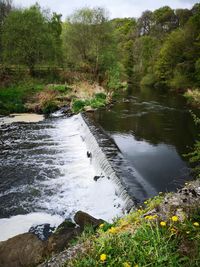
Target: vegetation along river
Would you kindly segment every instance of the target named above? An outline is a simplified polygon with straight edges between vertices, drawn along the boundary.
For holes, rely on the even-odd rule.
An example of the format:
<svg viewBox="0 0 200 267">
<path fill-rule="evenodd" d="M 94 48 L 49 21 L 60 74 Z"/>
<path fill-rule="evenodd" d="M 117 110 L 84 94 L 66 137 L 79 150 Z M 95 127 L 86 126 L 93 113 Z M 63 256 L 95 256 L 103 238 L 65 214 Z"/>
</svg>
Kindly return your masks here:
<svg viewBox="0 0 200 267">
<path fill-rule="evenodd" d="M 91 164 L 91 160 L 87 156 L 87 148 L 82 135 L 78 115 L 70 118 L 62 117 L 56 117 L 33 123 L 18 122 L 2 125 L 0 129 L 1 148 L 0 153 L 0 235 L 2 241 L 11 236 L 27 231 L 34 224 L 48 223 L 58 225 L 65 218 L 71 217 L 78 210 L 84 210 L 95 216 L 110 220 L 115 216 L 122 214 L 124 207 L 124 201 L 116 193 L 116 188 L 114 182 L 104 177 L 95 181 L 94 177 L 102 172 Z M 198 133 L 185 101 L 181 96 L 160 93 L 150 90 L 141 90 L 131 89 L 124 96 L 118 99 L 110 109 L 101 109 L 89 115 L 103 127 L 108 134 L 112 136 L 127 161 L 154 190 L 153 192 L 174 190 L 186 180 L 191 179 L 189 166 L 183 154 L 188 153 L 193 145 Z"/>
</svg>

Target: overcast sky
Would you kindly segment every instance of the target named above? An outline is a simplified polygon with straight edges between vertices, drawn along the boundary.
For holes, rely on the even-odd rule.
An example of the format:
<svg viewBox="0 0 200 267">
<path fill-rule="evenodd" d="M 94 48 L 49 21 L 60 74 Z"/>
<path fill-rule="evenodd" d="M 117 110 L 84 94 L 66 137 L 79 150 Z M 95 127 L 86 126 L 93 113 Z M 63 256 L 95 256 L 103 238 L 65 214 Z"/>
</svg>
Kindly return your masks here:
<svg viewBox="0 0 200 267">
<path fill-rule="evenodd" d="M 190 0 L 149 0 L 38 0 L 37 2 L 44 8 L 48 7 L 53 11 L 62 14 L 64 19 L 73 12 L 73 10 L 78 8 L 87 6 L 88 7 L 94 7 L 99 6 L 107 8 L 109 11 L 111 18 L 118 17 L 139 17 L 143 11 L 148 10 L 154 10 L 160 7 L 167 5 L 173 8 L 190 8 L 196 3 L 200 1 Z M 16 6 L 25 7 L 30 6 L 36 2 L 36 0 L 13 0 Z"/>
</svg>

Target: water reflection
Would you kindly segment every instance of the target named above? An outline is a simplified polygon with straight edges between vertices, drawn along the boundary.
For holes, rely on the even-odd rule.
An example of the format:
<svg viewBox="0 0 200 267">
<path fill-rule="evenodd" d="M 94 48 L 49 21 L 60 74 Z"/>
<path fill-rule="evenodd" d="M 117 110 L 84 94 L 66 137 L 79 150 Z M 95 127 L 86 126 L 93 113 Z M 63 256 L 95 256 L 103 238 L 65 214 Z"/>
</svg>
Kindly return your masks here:
<svg viewBox="0 0 200 267">
<path fill-rule="evenodd" d="M 106 110 L 97 111 L 93 116 L 95 120 L 99 122 L 104 129 L 113 136 L 117 144 L 125 156 L 143 177 L 146 180 L 159 191 L 173 190 L 180 184 L 182 184 L 184 180 L 189 178 L 189 173 L 188 164 L 183 156 L 184 153 L 188 153 L 197 138 L 197 131 L 192 118 L 186 105 L 185 99 L 181 96 L 148 89 L 132 89 L 120 100 L 116 101 L 110 111 Z"/>
</svg>

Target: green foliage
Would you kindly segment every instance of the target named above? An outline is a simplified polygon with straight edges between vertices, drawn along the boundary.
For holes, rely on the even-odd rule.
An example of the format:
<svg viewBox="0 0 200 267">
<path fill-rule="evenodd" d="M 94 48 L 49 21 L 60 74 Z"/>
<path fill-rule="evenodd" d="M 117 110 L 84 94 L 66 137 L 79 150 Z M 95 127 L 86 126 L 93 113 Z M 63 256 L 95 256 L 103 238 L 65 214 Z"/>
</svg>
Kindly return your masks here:
<svg viewBox="0 0 200 267">
<path fill-rule="evenodd" d="M 74 99 L 72 103 L 72 110 L 75 114 L 76 113 L 83 111 L 88 107 L 89 108 L 96 109 L 105 106 L 107 102 L 106 95 L 103 93 L 97 93 L 99 94 L 95 94 L 95 96 L 93 98 L 85 100 L 78 99 Z"/>
<path fill-rule="evenodd" d="M 42 109 L 42 113 L 45 114 L 49 114 L 57 110 L 58 108 L 58 106 L 55 101 L 51 100 L 47 101 L 43 106 Z"/>
<path fill-rule="evenodd" d="M 66 55 L 66 63 L 71 67 L 73 66 L 77 70 L 81 70 L 81 71 L 90 73 L 95 80 L 101 80 L 104 74 L 108 67 L 108 65 L 112 65 L 115 60 L 115 45 L 114 40 L 112 37 L 112 29 L 109 24 L 106 10 L 102 8 L 83 8 L 75 11 L 68 19 L 63 28 L 63 33 L 64 47 Z"/>
<path fill-rule="evenodd" d="M 148 201 L 147 208 L 138 210 L 116 221 L 115 224 L 109 224 L 105 223 L 101 225 L 97 234 L 94 233 L 82 238 L 81 242 L 86 242 L 86 251 L 80 253 L 74 258 L 66 263 L 66 266 L 72 267 L 107 266 L 125 267 L 132 266 L 156 266 L 161 267 L 170 266 L 175 267 L 191 265 L 192 266 L 199 266 L 200 260 L 199 241 L 200 243 L 199 227 L 194 225 L 194 223 L 199 221 L 198 211 L 191 213 L 189 219 L 185 219 L 182 223 L 181 221 L 173 222 L 169 217 L 162 226 L 156 216 L 144 216 L 148 211 L 158 206 L 163 198 L 159 196 L 154 199 Z"/>
<path fill-rule="evenodd" d="M 121 82 L 121 78 L 120 80 L 121 75 L 120 68 L 121 67 L 117 66 L 116 67 L 109 70 L 108 73 L 108 79 L 107 86 L 109 90 L 116 90 L 122 87 Z"/>
<path fill-rule="evenodd" d="M 175 71 L 174 76 L 169 82 L 171 88 L 174 89 L 185 89 L 190 88 L 191 84 L 191 82 L 187 76 L 187 75 L 180 72 L 176 70 Z"/>
<path fill-rule="evenodd" d="M 68 93 L 72 90 L 68 85 L 62 84 L 54 84 L 50 86 L 48 86 L 49 89 L 57 91 L 61 93 Z"/>
<path fill-rule="evenodd" d="M 35 94 L 40 91 L 44 88 L 44 85 L 35 83 L 31 81 L 24 82 L 17 84 L 19 85 L 15 85 L 5 88 L 1 88 L 0 91 L 0 104 L 1 102 L 0 109 L 0 114 L 7 114 L 15 112 L 25 112 L 26 110 L 25 104 L 28 99 L 29 98 L 30 98 Z"/>
<path fill-rule="evenodd" d="M 72 104 L 72 108 L 73 112 L 77 113 L 83 111 L 86 104 L 84 100 L 76 99 L 75 99 Z"/>
<path fill-rule="evenodd" d="M 145 75 L 142 79 L 140 83 L 140 84 L 142 87 L 149 86 L 149 87 L 154 85 L 156 80 L 155 77 L 155 75 L 151 73 L 151 74 L 149 73 Z"/>
<path fill-rule="evenodd" d="M 195 167 L 193 169 L 198 179 L 199 177 L 200 179 L 200 142 L 198 139 L 195 143 L 195 144 L 192 151 L 186 155 L 184 155 L 188 158 L 189 158 L 190 163 L 194 163 L 195 165 Z M 199 127 L 200 129 L 200 118 L 196 116 L 193 112 L 191 112 L 192 118 L 193 116 L 194 121 L 198 128 Z M 200 134 L 199 137 L 200 139 Z"/>
<path fill-rule="evenodd" d="M 3 53 L 5 62 L 12 64 L 20 64 L 24 65 L 28 67 L 32 76 L 34 73 L 35 65 L 51 61 L 51 62 L 55 62 L 55 58 L 58 57 L 57 53 L 60 42 L 58 38 L 60 33 L 57 29 L 61 22 L 59 17 L 54 14 L 52 20 L 49 21 L 49 17 L 42 11 L 40 7 L 36 4 L 28 9 L 20 10 L 14 10 L 10 12 L 8 16 L 5 20 L 3 27 L 3 34 L 2 38 L 3 46 Z"/>
</svg>

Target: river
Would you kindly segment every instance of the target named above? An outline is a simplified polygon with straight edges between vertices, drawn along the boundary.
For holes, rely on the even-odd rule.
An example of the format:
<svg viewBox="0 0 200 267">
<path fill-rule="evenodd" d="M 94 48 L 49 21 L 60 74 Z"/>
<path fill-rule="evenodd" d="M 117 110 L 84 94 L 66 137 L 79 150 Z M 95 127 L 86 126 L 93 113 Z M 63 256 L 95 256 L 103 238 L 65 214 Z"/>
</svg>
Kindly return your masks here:
<svg viewBox="0 0 200 267">
<path fill-rule="evenodd" d="M 66 218 L 70 218 L 77 210 L 83 210 L 94 216 L 108 220 L 123 213 L 125 206 L 124 200 L 118 195 L 115 183 L 106 177 L 94 181 L 94 177 L 102 172 L 91 163 L 91 159 L 87 157 L 87 147 L 82 136 L 82 131 L 78 116 L 74 116 L 70 118 L 62 117 L 49 118 L 43 121 L 31 123 L 19 122 L 1 126 L 0 131 L 1 148 L 0 155 L 0 240 L 6 240 L 7 238 L 26 231 L 34 224 L 49 223 L 53 225 L 58 225 Z M 148 196 L 152 196 L 161 191 L 165 192 L 173 190 L 191 178 L 189 165 L 183 154 L 189 152 L 194 143 L 198 133 L 183 96 L 171 95 L 150 90 L 140 90 L 132 89 L 118 99 L 110 109 L 101 109 L 90 115 L 95 122 L 99 123 L 103 128 L 115 141 L 128 163 L 139 175 L 146 185 L 154 189 L 149 192 Z"/>
<path fill-rule="evenodd" d="M 158 192 L 174 191 L 179 186 L 183 184 L 185 180 L 191 180 L 190 171 L 187 158 L 182 155 L 189 153 L 198 137 L 198 132 L 184 97 L 173 93 L 168 93 L 159 90 L 130 88 L 124 95 L 119 97 L 109 111 L 104 109 L 96 111 L 92 117 L 97 122 L 106 130 L 108 134 L 112 136 L 120 149 L 129 162 L 152 187 Z"/>
</svg>

